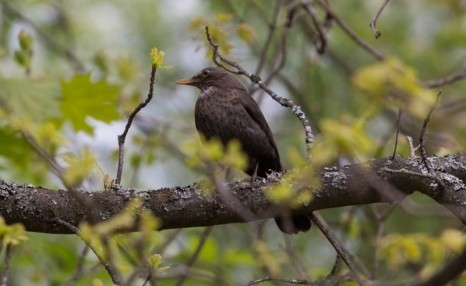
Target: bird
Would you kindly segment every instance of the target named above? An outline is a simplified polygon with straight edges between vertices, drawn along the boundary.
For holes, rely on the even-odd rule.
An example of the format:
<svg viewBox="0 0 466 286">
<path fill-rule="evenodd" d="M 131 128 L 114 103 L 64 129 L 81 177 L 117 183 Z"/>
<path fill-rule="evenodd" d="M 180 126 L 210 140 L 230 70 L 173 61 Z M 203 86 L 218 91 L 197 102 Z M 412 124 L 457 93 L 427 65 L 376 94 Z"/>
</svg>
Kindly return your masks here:
<svg viewBox="0 0 466 286">
<path fill-rule="evenodd" d="M 225 146 L 231 140 L 235 139 L 240 142 L 243 152 L 247 155 L 248 163 L 244 172 L 253 178 L 258 177 L 266 177 L 268 171 L 283 171 L 277 146 L 269 126 L 257 103 L 249 94 L 244 85 L 231 73 L 220 67 L 206 67 L 190 78 L 179 80 L 175 84 L 193 86 L 199 88 L 201 92 L 196 102 L 194 113 L 196 130 L 207 139 L 218 138 Z M 292 234 L 309 230 L 311 226 L 310 218 L 305 215 L 293 215 L 292 217 L 280 216 L 275 218 L 276 224 L 281 231 L 288 234 Z"/>
</svg>

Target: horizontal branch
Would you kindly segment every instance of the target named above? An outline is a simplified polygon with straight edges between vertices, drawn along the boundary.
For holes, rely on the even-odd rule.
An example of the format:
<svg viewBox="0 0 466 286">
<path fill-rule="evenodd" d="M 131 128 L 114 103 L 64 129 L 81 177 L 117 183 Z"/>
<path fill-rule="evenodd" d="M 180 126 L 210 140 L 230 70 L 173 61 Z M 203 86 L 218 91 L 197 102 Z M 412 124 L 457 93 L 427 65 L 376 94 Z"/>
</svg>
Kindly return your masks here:
<svg viewBox="0 0 466 286">
<path fill-rule="evenodd" d="M 95 222 L 108 219 L 122 210 L 133 197 L 143 198 L 145 208 L 149 210 L 163 222 L 162 229 L 185 228 L 243 222 L 245 220 L 265 219 L 273 217 L 276 213 L 273 206 L 264 194 L 263 190 L 280 181 L 281 173 L 273 173 L 266 179 L 257 178 L 251 190 L 250 180 L 232 182 L 227 185 L 229 202 L 237 200 L 242 206 L 232 207 L 224 202 L 225 195 L 217 192 L 210 196 L 205 194 L 198 183 L 190 186 L 149 190 L 122 189 L 102 192 L 51 190 L 46 188 L 0 181 L 0 212 L 7 223 L 22 223 L 28 231 L 51 233 L 73 233 L 63 222 L 76 226 L 82 221 Z M 425 169 L 420 158 L 403 158 L 374 160 L 364 164 L 339 167 L 326 168 L 320 172 L 321 186 L 310 203 L 293 210 L 295 214 L 309 214 L 315 210 L 354 205 L 360 205 L 398 200 L 416 190 L 430 197 L 448 209 L 466 225 L 466 191 L 463 183 L 466 179 L 466 157 L 459 156 L 438 157 L 427 158 L 432 168 L 444 182 L 446 189 L 441 189 L 439 185 Z M 252 218 L 237 212 L 243 208 L 256 215 Z"/>
</svg>

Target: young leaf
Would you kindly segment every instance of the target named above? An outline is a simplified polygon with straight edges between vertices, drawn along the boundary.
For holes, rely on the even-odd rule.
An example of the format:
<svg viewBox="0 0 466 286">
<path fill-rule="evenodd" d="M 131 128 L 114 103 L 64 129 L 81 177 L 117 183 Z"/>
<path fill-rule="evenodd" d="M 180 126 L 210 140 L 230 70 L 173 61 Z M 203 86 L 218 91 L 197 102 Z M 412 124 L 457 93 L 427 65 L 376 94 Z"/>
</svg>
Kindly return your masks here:
<svg viewBox="0 0 466 286">
<path fill-rule="evenodd" d="M 249 25 L 245 23 L 242 23 L 237 25 L 237 31 L 239 36 L 243 41 L 247 43 L 251 43 L 255 40 L 257 35 L 255 30 Z"/>
<path fill-rule="evenodd" d="M 117 111 L 118 98 L 120 91 L 120 87 L 115 85 L 111 85 L 104 81 L 92 82 L 90 74 L 85 75 L 77 75 L 67 82 L 62 81 L 62 87 L 63 99 L 61 103 L 61 109 L 63 117 L 71 121 L 73 128 L 78 131 L 83 131 L 92 135 L 93 131 L 91 126 L 86 121 L 86 117 L 89 116 L 104 122 L 109 122 L 120 119 L 120 115 Z"/>
<path fill-rule="evenodd" d="M 95 156 L 89 149 L 84 149 L 84 154 L 79 156 L 73 155 L 68 155 L 63 158 L 68 163 L 68 167 L 63 171 L 63 177 L 65 181 L 68 186 L 76 186 L 82 183 L 89 175 L 95 166 L 96 161 Z"/>
</svg>

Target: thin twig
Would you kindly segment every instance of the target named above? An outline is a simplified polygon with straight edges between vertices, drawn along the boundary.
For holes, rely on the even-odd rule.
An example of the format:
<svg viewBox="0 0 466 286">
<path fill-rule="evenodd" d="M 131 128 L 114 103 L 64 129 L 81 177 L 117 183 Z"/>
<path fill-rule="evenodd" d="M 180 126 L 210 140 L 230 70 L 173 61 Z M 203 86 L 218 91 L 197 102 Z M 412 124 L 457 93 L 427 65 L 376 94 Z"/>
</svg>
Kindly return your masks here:
<svg viewBox="0 0 466 286">
<path fill-rule="evenodd" d="M 197 259 L 207 239 L 213 228 L 214 227 L 209 227 L 205 228 L 201 235 L 198 246 L 197 247 L 195 251 L 186 264 L 187 268 L 185 272 L 181 274 L 180 278 L 179 279 L 176 284 L 176 286 L 181 286 L 189 275 L 191 269 L 193 265 Z"/>
<path fill-rule="evenodd" d="M 274 281 L 280 282 L 297 285 L 318 285 L 315 283 L 311 282 L 307 280 L 297 279 L 288 279 L 280 278 L 269 277 L 265 277 L 256 280 L 250 281 L 245 285 L 248 286 L 257 285 L 263 282 L 267 282 Z"/>
<path fill-rule="evenodd" d="M 338 253 L 337 255 L 334 264 L 332 267 L 331 271 L 329 273 L 324 279 L 323 281 L 318 281 L 320 282 L 327 281 L 331 281 L 335 276 L 340 265 L 341 259 L 341 257 Z"/>
<path fill-rule="evenodd" d="M 274 9 L 271 22 L 269 25 L 268 34 L 264 44 L 260 52 L 259 62 L 256 68 L 255 73 L 258 74 L 261 72 L 264 65 L 266 56 L 272 40 L 275 30 L 276 30 L 279 13 L 282 4 L 282 0 L 277 0 Z"/>
<path fill-rule="evenodd" d="M 384 56 L 379 52 L 373 48 L 356 34 L 339 16 L 338 14 L 334 12 L 326 2 L 322 0 L 315 0 L 321 7 L 325 9 L 328 14 L 331 15 L 336 22 L 345 33 L 355 42 L 364 49 L 375 58 L 380 61 L 384 60 Z"/>
<path fill-rule="evenodd" d="M 49 170 L 53 173 L 64 183 L 63 176 L 62 177 L 63 168 L 56 162 L 55 158 L 39 145 L 35 139 L 28 133 L 24 131 L 19 132 L 25 140 L 49 166 L 51 169 Z"/>
<path fill-rule="evenodd" d="M 381 214 L 377 210 L 374 206 L 369 209 L 371 210 L 376 223 L 376 235 L 375 239 L 376 243 L 375 242 L 376 247 L 374 247 L 373 254 L 373 264 L 372 279 L 376 278 L 378 274 L 380 263 L 380 250 L 377 246 L 382 238 L 385 232 L 385 224 L 388 217 L 395 209 L 399 205 L 395 203 L 390 205 L 388 210 Z"/>
<path fill-rule="evenodd" d="M 297 116 L 304 128 L 305 133 L 305 137 L 307 156 L 308 160 L 310 160 L 310 152 L 311 146 L 314 140 L 312 129 L 308 120 L 301 107 L 296 104 L 292 101 L 288 99 L 279 96 L 265 85 L 260 77 L 254 74 L 248 72 L 240 66 L 235 62 L 228 59 L 222 56 L 218 51 L 219 47 L 212 39 L 210 35 L 208 27 L 206 25 L 205 29 L 207 38 L 210 44 L 213 49 L 213 60 L 216 65 L 225 69 L 226 70 L 236 74 L 244 75 L 257 85 L 268 94 L 276 101 L 283 106 L 291 109 L 296 116 Z M 230 67 L 225 66 L 223 63 L 227 63 Z M 231 67 L 235 69 L 229 68 Z"/>
<path fill-rule="evenodd" d="M 424 86 L 430 88 L 435 88 L 449 84 L 453 83 L 460 80 L 466 79 L 466 68 L 464 69 L 459 71 L 440 79 L 434 80 L 430 80 L 426 82 L 424 82 Z"/>
<path fill-rule="evenodd" d="M 310 216 L 312 221 L 321 231 L 332 245 L 338 254 L 340 256 L 347 266 L 356 282 L 360 285 L 366 285 L 366 284 L 357 271 L 353 265 L 350 259 L 351 254 L 349 252 L 335 235 L 323 218 L 317 212 L 313 212 Z"/>
<path fill-rule="evenodd" d="M 431 115 L 433 112 L 438 102 L 441 93 L 440 91 L 437 95 L 436 100 L 434 104 L 427 115 L 423 123 L 421 131 L 419 140 L 420 144 L 419 146 L 421 158 L 422 158 L 422 162 L 426 168 L 429 172 L 430 173 L 432 173 L 432 170 L 427 160 L 427 154 L 425 148 L 425 136 L 427 132 L 427 126 L 430 120 Z"/>
<path fill-rule="evenodd" d="M 140 257 L 136 258 L 136 259 L 132 257 L 128 250 L 125 248 L 120 244 L 117 245 L 117 246 L 119 250 L 122 255 L 126 260 L 126 261 L 134 267 L 134 271 L 133 272 L 126 281 L 125 285 L 133 285 L 135 279 L 139 278 L 141 272 L 141 268 L 143 270 L 148 268 L 148 265 L 145 259 L 141 259 Z"/>
<path fill-rule="evenodd" d="M 64 186 L 68 187 L 62 175 L 63 171 L 63 167 L 60 166 L 55 159 L 55 157 L 50 154 L 45 148 L 43 148 L 31 134 L 23 130 L 18 132 L 30 147 L 47 163 L 50 168 L 50 171 L 54 174 L 60 179 Z M 4 101 L 0 99 L 0 104 L 8 113 L 12 112 L 8 106 Z"/>
<path fill-rule="evenodd" d="M 128 132 L 134 119 L 138 112 L 148 104 L 153 97 L 153 93 L 155 81 L 155 75 L 157 67 L 156 65 L 152 65 L 150 80 L 149 91 L 146 99 L 138 105 L 130 115 L 129 117 L 123 133 L 118 136 L 119 155 L 118 164 L 117 174 L 115 184 L 119 185 L 121 181 L 122 174 L 124 161 L 124 145 L 126 138 Z"/>
<path fill-rule="evenodd" d="M 416 150 L 420 147 L 418 146 L 414 147 L 413 140 L 411 136 L 406 136 L 408 143 L 410 151 L 410 157 L 412 158 L 416 157 Z"/>
<path fill-rule="evenodd" d="M 10 270 L 12 255 L 12 246 L 13 245 L 9 244 L 6 246 L 5 255 L 5 264 L 1 278 L 1 286 L 6 286 L 8 285 L 8 281 Z"/>
<path fill-rule="evenodd" d="M 295 11 L 292 9 L 288 11 L 287 18 L 287 23 L 284 28 L 280 39 L 280 43 L 275 55 L 273 56 L 274 62 L 272 66 L 273 68 L 269 75 L 263 82 L 264 85 L 268 85 L 272 81 L 275 76 L 277 76 L 284 67 L 286 63 L 287 57 L 287 51 L 288 35 L 293 23 L 293 16 L 290 16 L 291 11 Z M 260 103 L 263 97 L 262 98 L 263 92 L 258 99 L 258 103 Z M 251 92 L 251 94 L 255 92 L 253 89 Z"/>
<path fill-rule="evenodd" d="M 268 84 L 280 71 L 285 65 L 286 64 L 287 56 L 287 49 L 288 37 L 290 29 L 292 26 L 292 21 L 293 21 L 291 16 L 287 17 L 289 23 L 285 25 L 280 41 L 280 45 L 278 49 L 279 56 L 275 56 L 274 58 L 279 60 L 278 64 L 275 64 L 275 68 L 272 71 L 268 77 L 264 82 L 264 84 Z M 289 11 L 288 16 L 290 12 Z"/>
<path fill-rule="evenodd" d="M 112 281 L 115 285 L 122 285 L 122 279 L 120 274 L 117 268 L 111 263 L 107 262 L 105 258 L 101 256 L 97 250 L 90 244 L 86 243 L 86 241 L 82 238 L 79 232 L 79 229 L 73 225 L 63 220 L 58 218 L 56 221 L 65 226 L 71 230 L 81 238 L 89 247 L 93 252 L 99 260 L 102 266 L 104 266 Z"/>
<path fill-rule="evenodd" d="M 379 9 L 376 14 L 373 18 L 370 23 L 370 26 L 372 30 L 374 33 L 375 38 L 377 39 L 381 36 L 381 32 L 377 29 L 376 24 L 377 26 L 377 21 L 383 10 L 386 6 L 390 0 L 385 0 L 384 2 Z"/>
<path fill-rule="evenodd" d="M 427 170 L 435 179 L 443 190 L 445 190 L 446 186 L 445 185 L 441 179 L 432 169 L 427 159 L 427 154 L 425 148 L 425 136 L 427 132 L 427 126 L 430 120 L 432 114 L 439 100 L 439 98 L 441 94 L 441 92 L 440 91 L 437 95 L 436 100 L 429 112 L 423 123 L 422 129 L 421 129 L 419 141 L 420 142 L 419 147 L 421 157 L 423 165 L 424 165 Z"/>
<path fill-rule="evenodd" d="M 391 159 L 392 160 L 396 159 L 395 158 L 398 145 L 399 136 L 400 128 L 400 124 L 402 113 L 401 107 L 398 111 L 398 115 L 396 128 L 395 143 L 394 149 L 393 152 Z"/>
<path fill-rule="evenodd" d="M 325 34 L 325 30 L 321 23 L 318 21 L 316 12 L 314 11 L 312 7 L 310 7 L 305 3 L 301 3 L 301 5 L 311 18 L 312 22 L 316 28 L 319 40 L 318 43 L 316 40 L 316 48 L 318 53 L 320 54 L 324 54 L 326 50 L 327 44 L 327 39 Z"/>
<path fill-rule="evenodd" d="M 404 169 L 400 169 L 398 170 L 392 169 L 385 167 L 384 167 L 380 169 L 380 171 L 393 174 L 402 174 L 407 175 L 414 176 L 431 179 L 438 183 L 440 185 L 444 184 L 442 180 L 438 176 L 434 175 L 436 173 L 423 174 L 425 173 L 416 172 Z"/>
</svg>

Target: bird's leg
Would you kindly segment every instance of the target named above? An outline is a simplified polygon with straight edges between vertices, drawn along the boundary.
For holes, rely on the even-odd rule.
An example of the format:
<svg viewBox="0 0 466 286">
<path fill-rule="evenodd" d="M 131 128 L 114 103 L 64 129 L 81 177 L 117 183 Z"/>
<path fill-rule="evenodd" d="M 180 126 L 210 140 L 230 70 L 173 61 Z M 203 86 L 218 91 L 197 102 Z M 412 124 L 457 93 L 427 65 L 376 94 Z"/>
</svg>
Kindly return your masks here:
<svg viewBox="0 0 466 286">
<path fill-rule="evenodd" d="M 256 179 L 258 170 L 258 166 L 259 164 L 260 163 L 256 162 L 253 174 L 252 173 L 250 184 L 251 189 L 253 188 L 253 184 L 255 179 Z"/>
</svg>

